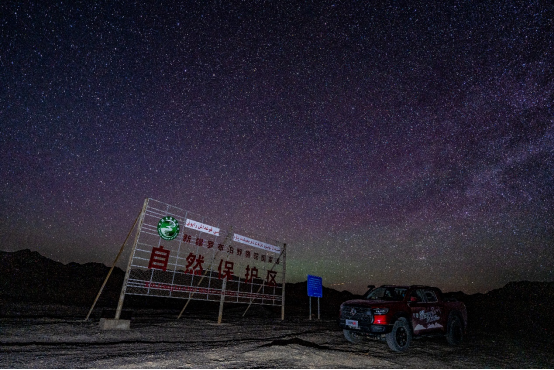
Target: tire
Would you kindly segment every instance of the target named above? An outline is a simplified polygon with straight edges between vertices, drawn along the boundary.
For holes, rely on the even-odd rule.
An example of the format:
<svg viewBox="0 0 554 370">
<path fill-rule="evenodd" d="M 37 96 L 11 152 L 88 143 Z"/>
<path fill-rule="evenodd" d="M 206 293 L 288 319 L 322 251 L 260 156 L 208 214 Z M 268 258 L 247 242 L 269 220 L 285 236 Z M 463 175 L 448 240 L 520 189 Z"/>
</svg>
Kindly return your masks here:
<svg viewBox="0 0 554 370">
<path fill-rule="evenodd" d="M 449 316 L 446 338 L 450 345 L 459 345 L 463 340 L 464 333 L 463 332 L 463 325 L 462 321 L 458 315 L 454 314 Z"/>
<path fill-rule="evenodd" d="M 357 331 L 352 331 L 347 329 L 343 329 L 343 333 L 346 340 L 352 343 L 359 343 L 363 341 L 363 336 L 356 332 Z"/>
<path fill-rule="evenodd" d="M 401 317 L 394 323 L 392 331 L 386 335 L 386 341 L 390 349 L 396 352 L 402 352 L 406 351 L 409 347 L 412 339 L 412 332 L 410 326 L 408 322 L 405 318 Z"/>
</svg>

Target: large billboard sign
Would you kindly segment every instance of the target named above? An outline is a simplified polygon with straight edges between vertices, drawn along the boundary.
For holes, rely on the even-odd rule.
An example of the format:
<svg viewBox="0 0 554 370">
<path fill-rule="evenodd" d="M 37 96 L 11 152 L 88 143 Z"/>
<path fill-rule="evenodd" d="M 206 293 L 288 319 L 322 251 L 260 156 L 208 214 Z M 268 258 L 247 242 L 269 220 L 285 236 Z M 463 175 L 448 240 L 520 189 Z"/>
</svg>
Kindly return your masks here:
<svg viewBox="0 0 554 370">
<path fill-rule="evenodd" d="M 224 302 L 245 303 L 278 306 L 282 305 L 282 290 L 285 280 L 284 249 L 281 243 L 240 230 L 235 231 L 212 219 L 149 198 L 146 203 L 128 268 L 128 278 L 123 288 L 126 294 L 212 301 L 221 302 L 222 296 Z"/>
</svg>

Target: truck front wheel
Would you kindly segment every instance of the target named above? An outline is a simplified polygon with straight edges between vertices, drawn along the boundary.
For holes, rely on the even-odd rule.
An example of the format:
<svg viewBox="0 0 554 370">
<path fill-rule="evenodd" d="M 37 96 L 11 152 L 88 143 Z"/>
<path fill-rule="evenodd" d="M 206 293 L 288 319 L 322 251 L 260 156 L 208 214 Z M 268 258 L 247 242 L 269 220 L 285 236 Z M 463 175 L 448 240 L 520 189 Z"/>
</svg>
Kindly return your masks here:
<svg viewBox="0 0 554 370">
<path fill-rule="evenodd" d="M 386 335 L 386 340 L 388 345 L 390 349 L 396 352 L 402 352 L 406 351 L 409 347 L 412 339 L 412 334 L 410 326 L 408 322 L 405 318 L 401 317 L 394 324 L 391 332 Z"/>
<path fill-rule="evenodd" d="M 459 316 L 454 314 L 449 317 L 446 338 L 450 345 L 458 345 L 462 342 L 463 338 L 463 327 L 462 322 Z"/>
<path fill-rule="evenodd" d="M 343 329 L 343 332 L 345 339 L 352 343 L 358 343 L 362 342 L 363 338 L 360 334 L 354 331 Z"/>
</svg>

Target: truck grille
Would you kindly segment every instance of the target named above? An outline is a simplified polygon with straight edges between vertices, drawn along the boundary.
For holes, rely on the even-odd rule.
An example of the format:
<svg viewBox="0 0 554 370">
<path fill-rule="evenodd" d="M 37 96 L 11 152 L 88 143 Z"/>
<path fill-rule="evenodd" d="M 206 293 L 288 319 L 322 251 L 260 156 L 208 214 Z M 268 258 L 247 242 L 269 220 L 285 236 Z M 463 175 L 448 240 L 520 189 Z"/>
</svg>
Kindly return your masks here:
<svg viewBox="0 0 554 370">
<path fill-rule="evenodd" d="M 367 307 L 344 306 L 342 309 L 342 317 L 345 319 L 355 320 L 372 323 L 373 321 L 373 316 L 371 313 L 371 309 Z"/>
</svg>

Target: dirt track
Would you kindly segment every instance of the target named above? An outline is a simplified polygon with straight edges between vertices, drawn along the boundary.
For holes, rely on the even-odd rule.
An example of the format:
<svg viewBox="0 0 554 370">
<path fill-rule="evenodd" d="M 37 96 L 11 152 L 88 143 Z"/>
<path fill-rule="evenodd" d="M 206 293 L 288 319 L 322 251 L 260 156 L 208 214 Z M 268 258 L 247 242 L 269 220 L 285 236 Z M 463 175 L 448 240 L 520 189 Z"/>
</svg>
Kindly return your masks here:
<svg viewBox="0 0 554 370">
<path fill-rule="evenodd" d="M 168 313 L 164 315 L 145 311 L 133 318 L 130 331 L 100 331 L 97 320 L 86 322 L 53 318 L 0 318 L 0 367 L 6 368 L 371 368 L 554 368 L 554 356 L 549 349 L 551 344 L 536 342 L 508 335 L 480 333 L 468 333 L 465 343 L 458 347 L 448 346 L 444 338 L 427 338 L 413 341 L 408 353 L 392 353 L 384 342 L 374 341 L 353 345 L 345 341 L 334 320 L 311 321 L 298 317 L 289 318 L 283 322 L 275 318 L 248 317 L 243 319 L 237 314 L 227 316 L 221 325 L 217 325 L 215 318 L 192 314 L 178 321 Z"/>
</svg>

